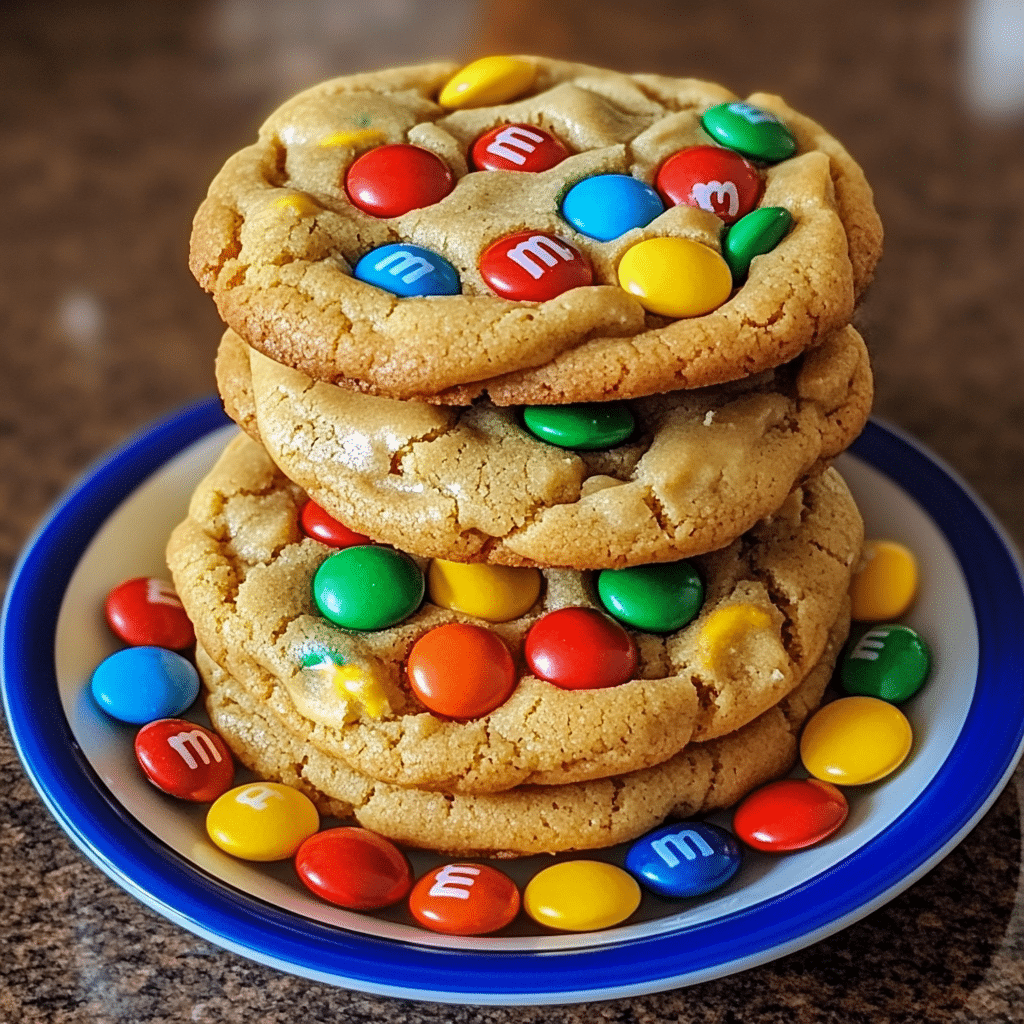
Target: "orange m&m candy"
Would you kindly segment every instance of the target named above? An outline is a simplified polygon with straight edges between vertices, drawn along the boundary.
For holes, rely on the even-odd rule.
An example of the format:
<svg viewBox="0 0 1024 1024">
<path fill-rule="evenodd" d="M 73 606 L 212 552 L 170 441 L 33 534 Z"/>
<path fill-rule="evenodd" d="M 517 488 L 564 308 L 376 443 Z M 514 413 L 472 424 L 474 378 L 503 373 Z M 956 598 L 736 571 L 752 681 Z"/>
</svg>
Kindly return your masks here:
<svg viewBox="0 0 1024 1024">
<path fill-rule="evenodd" d="M 484 935 L 499 930 L 514 920 L 520 910 L 521 898 L 515 883 L 503 873 L 487 864 L 446 864 L 426 874 L 417 882 L 409 896 L 409 910 L 421 925 L 436 932 L 453 935 Z"/>
<path fill-rule="evenodd" d="M 407 664 L 407 673 L 411 686 L 419 698 L 430 710 L 450 718 L 467 719 L 485 715 L 505 702 L 515 686 L 516 676 L 513 660 L 503 641 L 494 633 L 482 626 L 464 623 L 448 623 L 426 632 L 412 647 Z"/>
</svg>

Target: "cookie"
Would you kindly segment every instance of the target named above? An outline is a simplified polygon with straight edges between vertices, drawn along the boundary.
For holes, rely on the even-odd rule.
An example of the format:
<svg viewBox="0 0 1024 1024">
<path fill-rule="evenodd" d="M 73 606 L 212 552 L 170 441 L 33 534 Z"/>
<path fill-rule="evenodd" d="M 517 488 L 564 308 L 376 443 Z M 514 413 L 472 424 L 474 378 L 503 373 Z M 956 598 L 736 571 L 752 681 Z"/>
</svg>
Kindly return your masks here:
<svg viewBox="0 0 1024 1024">
<path fill-rule="evenodd" d="M 524 654 L 524 637 L 563 609 L 603 609 L 592 574 L 566 570 L 512 569 L 537 576 L 543 587 L 532 607 L 507 621 L 486 621 L 453 607 L 432 589 L 423 604 L 394 625 L 366 631 L 343 629 L 325 619 L 312 599 L 312 582 L 332 550 L 302 534 L 298 519 L 306 494 L 282 474 L 260 446 L 244 435 L 235 440 L 193 495 L 188 518 L 172 533 L 167 556 L 177 591 L 208 654 L 234 676 L 262 670 L 281 683 L 286 696 L 273 709 L 313 744 L 366 776 L 397 785 L 470 793 L 497 791 L 525 784 L 562 784 L 615 775 L 660 763 L 692 742 L 734 732 L 785 697 L 818 660 L 844 600 L 862 542 L 863 524 L 843 480 L 830 469 L 793 493 L 773 516 L 724 549 L 691 562 L 702 582 L 703 602 L 687 624 L 656 632 L 622 626 L 602 612 L 597 619 L 632 640 L 637 656 L 618 685 L 572 690 L 545 680 Z M 514 690 L 496 708 L 475 717 L 454 718 L 430 711 L 411 686 L 405 668 L 414 642 L 447 623 L 473 623 L 500 638 L 512 656 Z M 364 687 L 351 692 L 333 667 L 344 666 Z M 586 655 L 587 664 L 605 665 L 604 655 Z"/>
<path fill-rule="evenodd" d="M 276 685 L 268 674 L 256 668 L 245 683 L 236 680 L 198 647 L 197 662 L 205 683 L 207 709 L 213 723 L 243 765 L 265 779 L 280 781 L 306 792 L 324 815 L 353 820 L 408 847 L 426 848 L 459 856 L 481 855 L 507 857 L 601 848 L 631 840 L 660 824 L 667 817 L 684 818 L 733 805 L 754 788 L 786 773 L 796 761 L 799 729 L 820 703 L 848 628 L 848 605 L 831 631 L 819 661 L 792 693 L 740 730 L 716 740 L 692 744 L 660 765 L 611 778 L 558 786 L 523 786 L 501 793 L 474 795 L 447 794 L 401 787 L 370 779 L 286 730 L 255 694 Z"/>
<path fill-rule="evenodd" d="M 442 407 L 363 395 L 320 383 L 246 348 L 232 331 L 225 334 L 218 356 L 218 383 L 227 409 L 251 436 L 260 439 L 277 465 L 331 514 L 356 531 L 420 556 L 515 565 L 560 566 L 579 569 L 608 568 L 679 559 L 723 547 L 781 505 L 794 485 L 847 447 L 865 425 L 872 399 L 872 380 L 867 351 L 856 330 L 849 326 L 791 364 L 741 382 L 602 405 L 598 412 L 624 415 L 628 439 L 603 450 L 570 450 L 551 444 L 524 427 L 524 411 L 482 401 L 469 408 Z"/>
<path fill-rule="evenodd" d="M 538 57 L 498 58 L 497 88 L 455 96 L 457 83 L 480 72 L 443 63 L 337 78 L 301 93 L 269 116 L 256 142 L 227 160 L 195 217 L 190 252 L 192 274 L 213 295 L 223 320 L 253 347 L 309 376 L 374 395 L 463 405 L 486 393 L 495 405 L 550 404 L 630 398 L 739 379 L 787 362 L 847 324 L 880 256 L 882 232 L 869 187 L 858 165 L 825 129 L 769 94 L 754 94 L 743 104 L 718 84 L 648 75 L 631 75 Z M 710 146 L 711 164 L 677 172 L 668 160 Z M 739 139 L 763 133 L 789 141 L 781 151 Z M 567 154 L 549 167 L 536 163 L 537 152 L 553 145 Z M 625 223 L 606 224 L 608 211 L 626 211 Z M 720 169 L 722 155 L 739 169 Z"/>
</svg>

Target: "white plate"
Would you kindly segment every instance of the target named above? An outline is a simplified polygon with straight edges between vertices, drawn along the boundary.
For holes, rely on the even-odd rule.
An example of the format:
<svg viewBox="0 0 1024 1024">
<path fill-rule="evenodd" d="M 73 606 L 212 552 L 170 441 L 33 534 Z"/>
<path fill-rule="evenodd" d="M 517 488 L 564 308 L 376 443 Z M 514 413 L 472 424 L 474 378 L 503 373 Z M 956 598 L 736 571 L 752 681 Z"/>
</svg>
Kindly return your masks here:
<svg viewBox="0 0 1024 1024">
<path fill-rule="evenodd" d="M 942 858 L 976 824 L 1006 783 L 1024 746 L 1024 593 L 1019 566 L 998 526 L 965 487 L 917 445 L 874 421 L 839 464 L 866 518 L 868 536 L 898 539 L 912 548 L 920 560 L 923 590 L 906 622 L 928 639 L 934 658 L 932 678 L 904 709 L 915 729 L 914 749 L 902 770 L 879 783 L 849 791 L 851 815 L 840 834 L 814 848 L 781 857 L 749 852 L 739 873 L 726 887 L 701 899 L 672 901 L 646 895 L 639 912 L 622 927 L 582 935 L 544 934 L 523 920 L 498 937 L 458 939 L 423 931 L 402 908 L 370 916 L 348 912 L 316 900 L 301 886 L 289 865 L 257 865 L 231 859 L 211 845 L 203 827 L 205 808 L 170 800 L 143 780 L 131 755 L 134 730 L 102 715 L 87 693 L 93 668 L 117 647 L 102 619 L 103 598 L 114 585 L 134 575 L 166 575 L 162 551 L 171 528 L 183 517 L 190 492 L 234 432 L 211 399 L 146 430 L 88 474 L 57 507 L 24 552 L 7 595 L 2 634 L 4 700 L 13 736 L 28 773 L 53 815 L 95 864 L 146 904 L 212 942 L 286 971 L 366 992 L 449 1002 L 508 1004 L 564 1003 L 643 994 L 715 978 L 779 957 L 843 928 L 901 892 Z M 500 865 L 522 883 L 550 857 Z M 419 854 L 412 859 L 418 872 L 439 861 Z M 621 864 L 624 848 L 601 854 Z"/>
</svg>

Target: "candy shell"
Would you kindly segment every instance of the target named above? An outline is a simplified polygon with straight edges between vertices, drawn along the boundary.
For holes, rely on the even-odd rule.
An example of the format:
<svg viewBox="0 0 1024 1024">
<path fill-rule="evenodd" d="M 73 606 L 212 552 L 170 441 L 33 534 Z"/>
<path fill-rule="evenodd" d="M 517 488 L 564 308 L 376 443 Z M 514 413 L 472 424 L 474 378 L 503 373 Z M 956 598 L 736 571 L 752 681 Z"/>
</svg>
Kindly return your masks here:
<svg viewBox="0 0 1024 1024">
<path fill-rule="evenodd" d="M 319 829 L 319 816 L 313 803 L 301 792 L 281 783 L 257 782 L 239 786 L 224 793 L 212 804 L 207 814 L 206 827 L 211 840 L 221 849 L 235 857 L 245 860 L 263 862 L 282 860 L 292 857 L 306 839 Z"/>
<path fill-rule="evenodd" d="M 919 576 L 917 561 L 912 551 L 904 545 L 894 541 L 871 539 L 864 542 L 861 563 L 851 583 L 852 618 L 857 621 L 883 622 L 900 618 L 908 611 L 916 596 Z"/>
<path fill-rule="evenodd" d="M 523 892 L 523 906 L 527 913 L 540 924 L 563 931 L 582 932 L 603 929 L 623 922 L 638 908 L 641 898 L 641 888 L 631 875 L 615 865 L 600 861 L 580 859 L 564 861 L 543 869 L 530 880 Z"/>
<path fill-rule="evenodd" d="M 417 921 L 425 928 L 443 934 L 466 936 L 490 934 L 510 924 L 518 914 L 521 901 L 518 889 L 512 880 L 496 868 L 483 864 L 456 863 L 444 865 L 429 872 L 419 879 L 409 895 L 409 909 Z"/>
<path fill-rule="evenodd" d="M 149 781 L 162 791 L 181 799 L 198 802 L 213 801 L 230 788 L 234 777 L 234 762 L 226 743 L 218 734 L 197 724 L 179 719 L 161 719 L 149 723 L 138 731 L 134 743 L 136 760 Z"/>
<path fill-rule="evenodd" d="M 495 293 L 505 298 L 522 301 L 547 301 L 572 288 L 593 284 L 593 270 L 587 258 L 577 249 L 565 240 L 546 232 L 526 230 L 499 239 L 487 247 L 480 257 L 479 268 L 483 279 Z"/>
<path fill-rule="evenodd" d="M 664 204 L 654 189 L 638 179 L 625 174 L 604 174 L 584 179 L 572 187 L 562 202 L 562 216 L 580 232 L 599 241 L 609 241 L 633 229 L 645 226 L 665 211 Z"/>
<path fill-rule="evenodd" d="M 121 721 L 141 725 L 158 719 L 178 717 L 196 700 L 200 686 L 199 676 L 193 665 L 180 655 L 160 647 L 130 647 L 117 652 L 104 659 L 94 671 L 91 680 L 91 692 L 97 704 L 108 714 Z"/>
<path fill-rule="evenodd" d="M 310 891 L 326 901 L 353 910 L 373 910 L 393 905 L 405 897 L 412 886 L 412 870 L 404 854 L 390 840 L 366 829 L 350 826 L 343 826 L 318 832 L 303 841 L 294 856 L 297 875 Z"/>
<path fill-rule="evenodd" d="M 324 561 L 313 579 L 313 596 L 318 609 L 326 618 L 345 628 L 360 630 L 377 630 L 393 625 L 410 615 L 419 607 L 425 592 L 424 574 L 409 556 L 390 548 L 374 545 L 358 545 L 337 551 Z"/>
<path fill-rule="evenodd" d="M 841 660 L 839 677 L 842 687 L 849 694 L 869 696 L 900 703 L 910 698 L 923 686 L 929 676 L 931 665 L 930 649 L 918 633 L 909 627 L 898 624 L 886 624 L 871 628 L 850 645 Z"/>
<path fill-rule="evenodd" d="M 818 779 L 791 779 L 787 778 L 770 783 L 748 794 L 737 807 L 733 819 L 733 828 L 742 841 L 753 848 L 768 852 L 785 852 L 804 848 L 822 841 L 840 830 L 848 815 L 849 805 L 843 793 L 832 784 Z"/>
<path fill-rule="evenodd" d="M 152 577 L 137 577 L 123 582 L 109 592 L 104 608 L 108 624 L 117 637 L 130 646 L 154 646 L 177 651 L 190 647 L 195 640 L 193 627 L 172 585 L 164 580 Z"/>
<path fill-rule="evenodd" d="M 353 277 L 402 297 L 423 297 L 461 294 L 461 285 L 458 273 L 450 263 L 439 255 L 423 247 L 405 243 L 392 243 L 371 251 L 359 260 L 353 270 Z"/>
<path fill-rule="evenodd" d="M 676 152 L 663 162 L 656 175 L 655 186 L 666 201 L 673 205 L 686 205 L 713 213 L 726 224 L 731 224 L 754 209 L 761 194 L 762 182 L 758 170 L 735 151 L 717 146 L 693 146 Z"/>
<path fill-rule="evenodd" d="M 448 165 L 432 151 L 405 143 L 380 146 L 370 150 L 356 159 L 349 168 L 345 182 L 346 191 L 353 205 L 372 216 L 383 218 L 397 217 L 411 210 L 433 205 L 449 194 L 454 186 L 454 177 Z"/>
<path fill-rule="evenodd" d="M 432 711 L 449 718 L 468 719 L 483 716 L 503 704 L 511 694 L 516 682 L 516 672 L 512 658 L 503 641 L 492 630 L 470 623 L 447 623 L 429 630 L 418 639 L 410 650 L 407 661 L 407 673 L 411 687 L 424 705 Z"/>
<path fill-rule="evenodd" d="M 873 697 L 854 696 L 839 699 L 819 709 L 805 725 L 800 742 L 800 756 L 806 770 L 816 778 L 839 785 L 859 785 L 874 782 L 886 777 L 898 768 L 909 754 L 913 738 L 910 724 L 900 710 L 888 702 Z"/>
<path fill-rule="evenodd" d="M 308 536 L 332 547 L 341 548 L 372 543 L 370 538 L 355 532 L 332 517 L 316 503 L 308 499 L 300 511 L 300 523 L 304 533 Z"/>
<path fill-rule="evenodd" d="M 540 595 L 543 579 L 539 570 L 532 567 L 517 567 L 494 565 L 483 563 L 462 563 L 434 558 L 428 567 L 427 586 L 430 600 L 438 606 L 495 622 L 505 622 L 523 615 L 533 606 Z"/>
<path fill-rule="evenodd" d="M 534 125 L 524 124 L 504 124 L 496 127 L 478 138 L 471 147 L 471 160 L 476 170 L 540 172 L 555 166 L 569 155 L 567 148 L 557 139 L 545 130 Z"/>
<path fill-rule="evenodd" d="M 723 256 L 729 266 L 734 282 L 742 282 L 748 275 L 751 262 L 755 257 L 769 252 L 775 248 L 788 232 L 792 224 L 792 216 L 784 207 L 764 207 L 754 211 L 735 223 L 728 231 L 723 240 Z"/>
<path fill-rule="evenodd" d="M 794 137 L 778 117 L 770 112 L 747 103 L 737 101 L 721 104 L 708 109 L 702 117 L 702 126 L 717 142 L 748 157 L 772 163 L 787 159 L 796 153 L 797 147 Z"/>
<path fill-rule="evenodd" d="M 704 597 L 703 582 L 694 567 L 687 560 L 668 563 L 655 563 L 599 572 L 597 579 L 598 594 L 606 609 L 619 620 L 637 629 L 659 633 L 676 631 L 690 621 L 699 613 Z"/>
<path fill-rule="evenodd" d="M 481 58 L 464 67 L 448 81 L 439 94 L 438 105 L 450 110 L 502 104 L 519 97 L 531 87 L 536 77 L 536 66 L 516 57 L 494 55 Z"/>
<path fill-rule="evenodd" d="M 619 262 L 618 276 L 621 287 L 636 297 L 644 308 L 655 314 L 675 318 L 689 318 L 703 315 L 719 307 L 728 299 L 733 286 L 732 275 L 726 261 L 714 250 L 689 238 L 677 237 L 657 237 L 643 240 L 628 249 Z"/>
<path fill-rule="evenodd" d="M 545 615 L 532 626 L 527 634 L 524 646 L 525 657 L 532 672 L 538 677 L 565 689 L 591 689 L 618 685 L 631 679 L 636 671 L 638 656 L 635 644 L 627 632 L 613 619 L 596 610 L 588 608 L 563 608 Z"/>
<path fill-rule="evenodd" d="M 706 822 L 676 822 L 662 827 L 642 837 L 630 846 L 625 859 L 625 867 L 645 887 L 659 895 L 676 898 L 695 897 L 722 887 L 738 870 L 742 861 L 742 853 L 734 836 L 727 830 Z"/>
<path fill-rule="evenodd" d="M 523 409 L 523 421 L 530 433 L 549 444 L 570 449 L 587 450 L 609 449 L 628 440 L 635 430 L 635 419 L 628 405 L 622 402 L 597 402 L 556 405 L 528 406 Z"/>
</svg>

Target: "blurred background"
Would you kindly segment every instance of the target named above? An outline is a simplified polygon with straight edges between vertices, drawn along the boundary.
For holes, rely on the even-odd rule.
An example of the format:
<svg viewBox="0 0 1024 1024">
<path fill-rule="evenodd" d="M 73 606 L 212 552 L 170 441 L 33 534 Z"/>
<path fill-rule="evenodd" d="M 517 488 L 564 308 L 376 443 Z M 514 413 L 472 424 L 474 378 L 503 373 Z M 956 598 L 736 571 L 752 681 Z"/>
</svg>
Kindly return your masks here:
<svg viewBox="0 0 1024 1024">
<path fill-rule="evenodd" d="M 19 551 L 50 505 L 92 461 L 153 420 L 214 391 L 213 360 L 221 329 L 211 301 L 185 267 L 191 218 L 213 175 L 231 153 L 252 140 L 262 119 L 293 91 L 329 76 L 440 57 L 464 62 L 486 53 L 538 53 L 616 68 L 715 79 L 739 94 L 772 91 L 828 127 L 864 166 L 886 229 L 886 254 L 856 321 L 871 348 L 876 376 L 876 414 L 919 438 L 969 482 L 1021 546 L 1024 536 L 1024 2 L 1011 0 L 459 0 L 171 0 L 163 2 L 0 2 L 0 409 L 0 581 L 6 582 Z M 87 866 L 55 828 L 24 781 L 5 735 L 2 768 L 10 799 L 0 835 L 8 865 L 31 835 L 31 855 L 53 861 L 45 886 L 6 889 L 11 987 L 0 991 L 0 1019 L 61 1020 L 98 979 L 113 990 L 126 1020 L 236 1020 L 228 993 L 256 983 L 291 994 L 291 982 L 218 953 L 139 907 Z M 916 1015 L 914 992 L 875 991 L 876 1020 L 1022 1020 L 1021 923 L 1015 904 L 1020 858 L 1019 782 L 1014 783 L 975 835 L 948 862 L 893 905 L 890 918 L 857 926 L 828 947 L 850 971 L 867 947 L 906 933 L 905 964 L 931 948 L 941 968 L 966 949 L 956 975 L 931 972 L 928 1013 Z M 119 965 L 118 936 L 146 936 L 153 927 L 189 984 L 222 1002 L 207 1016 L 182 996 L 147 989 L 151 975 Z M 52 901 L 55 914 L 83 915 L 75 946 L 40 952 L 28 938 Z M 767 969 L 701 991 L 724 1002 L 701 1019 L 732 1022 L 767 975 Z M 824 1019 L 797 1009 L 827 991 L 843 999 L 842 976 L 814 975 L 778 1018 L 763 1008 L 757 1021 Z M 965 912 L 957 938 L 926 917 L 933 893 L 951 885 Z M 608 1011 L 601 1020 L 681 1020 L 679 1003 L 651 1000 L 644 1011 Z M 37 969 L 53 983 L 48 995 L 8 995 Z M 354 1001 L 350 1019 L 379 1019 L 374 1000 Z M 770 978 L 802 976 L 811 960 L 796 958 Z M 860 994 L 875 982 L 860 973 Z M 850 1006 L 835 1019 L 855 1020 Z"/>
</svg>

